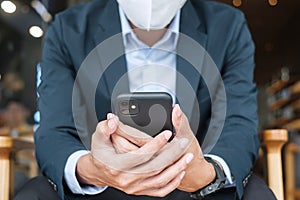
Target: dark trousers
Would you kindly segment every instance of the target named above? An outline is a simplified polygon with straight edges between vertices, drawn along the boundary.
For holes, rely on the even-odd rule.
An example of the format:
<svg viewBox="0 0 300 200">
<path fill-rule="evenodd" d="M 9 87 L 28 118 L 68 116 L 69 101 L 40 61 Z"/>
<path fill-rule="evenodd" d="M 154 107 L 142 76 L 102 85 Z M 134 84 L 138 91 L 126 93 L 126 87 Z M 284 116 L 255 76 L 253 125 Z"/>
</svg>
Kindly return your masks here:
<svg viewBox="0 0 300 200">
<path fill-rule="evenodd" d="M 60 200 L 56 192 L 45 177 L 40 176 L 30 180 L 21 190 L 16 196 L 13 200 Z M 245 189 L 243 200 L 276 200 L 275 196 L 267 186 L 261 179 L 254 175 L 252 175 Z M 104 192 L 99 195 L 92 195 L 94 196 L 84 195 L 85 196 L 71 194 L 70 192 L 66 191 L 65 199 L 76 200 L 137 200 L 150 200 L 159 199 L 161 198 L 145 197 L 134 197 L 129 195 L 125 195 L 122 192 L 112 188 L 107 188 Z M 236 195 L 235 188 L 227 188 L 206 197 L 205 200 L 237 200 Z M 175 191 L 163 199 L 174 200 L 193 200 L 190 198 L 188 193 L 180 192 Z"/>
</svg>

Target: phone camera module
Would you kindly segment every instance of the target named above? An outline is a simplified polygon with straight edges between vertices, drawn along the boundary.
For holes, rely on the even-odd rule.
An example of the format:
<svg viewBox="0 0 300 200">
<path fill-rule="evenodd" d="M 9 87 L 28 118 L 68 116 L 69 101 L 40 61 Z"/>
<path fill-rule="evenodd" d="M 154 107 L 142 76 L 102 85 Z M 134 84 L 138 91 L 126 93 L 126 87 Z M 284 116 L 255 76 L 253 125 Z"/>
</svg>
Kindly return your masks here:
<svg viewBox="0 0 300 200">
<path fill-rule="evenodd" d="M 138 114 L 139 110 L 139 108 L 137 102 L 136 102 L 132 100 L 124 100 L 119 103 L 120 110 L 123 115 L 134 115 Z"/>
</svg>

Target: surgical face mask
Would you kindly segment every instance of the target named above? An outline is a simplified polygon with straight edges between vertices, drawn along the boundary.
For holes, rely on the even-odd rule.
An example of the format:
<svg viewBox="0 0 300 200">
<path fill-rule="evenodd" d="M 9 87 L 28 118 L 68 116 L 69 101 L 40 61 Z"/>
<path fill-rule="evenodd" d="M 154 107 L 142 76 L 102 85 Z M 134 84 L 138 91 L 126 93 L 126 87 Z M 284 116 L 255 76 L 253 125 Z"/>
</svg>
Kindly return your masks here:
<svg viewBox="0 0 300 200">
<path fill-rule="evenodd" d="M 137 27 L 144 30 L 156 30 L 165 28 L 169 24 L 176 14 L 179 9 L 185 4 L 186 0 L 117 0 L 117 1 L 123 10 L 128 19 Z"/>
</svg>

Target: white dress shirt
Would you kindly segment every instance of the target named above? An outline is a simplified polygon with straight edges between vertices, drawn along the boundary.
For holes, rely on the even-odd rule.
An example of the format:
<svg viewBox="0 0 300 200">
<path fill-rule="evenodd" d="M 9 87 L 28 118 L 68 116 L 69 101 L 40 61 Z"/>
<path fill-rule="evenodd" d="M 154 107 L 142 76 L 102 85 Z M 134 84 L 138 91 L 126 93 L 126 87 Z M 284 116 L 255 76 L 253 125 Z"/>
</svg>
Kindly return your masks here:
<svg viewBox="0 0 300 200">
<path fill-rule="evenodd" d="M 179 35 L 180 13 L 179 10 L 165 34 L 157 43 L 150 47 L 138 39 L 131 27 L 122 9 L 119 6 L 119 12 L 120 16 L 123 40 L 125 49 L 128 75 L 129 79 L 129 87 L 131 92 L 147 92 L 156 91 L 167 92 L 172 95 L 173 101 L 175 103 L 176 79 L 176 48 Z M 71 191 L 76 194 L 88 194 L 90 195 L 100 193 L 108 187 L 81 186 L 76 177 L 76 166 L 77 162 L 81 156 L 86 155 L 90 151 L 77 151 L 70 156 L 67 161 L 64 172 L 64 177 L 67 184 Z M 207 154 L 207 156 L 219 162 L 222 166 L 227 178 L 227 184 L 232 186 L 233 184 L 229 167 L 223 159 L 214 155 Z"/>
<path fill-rule="evenodd" d="M 176 70 L 176 49 L 179 33 L 179 29 L 180 13 L 178 12 L 163 37 L 151 47 L 150 47 L 137 38 L 121 8 L 119 8 L 120 17 L 121 19 L 122 33 L 125 50 L 129 83 L 130 92 L 168 92 L 173 98 L 173 102 L 175 102 Z"/>
</svg>

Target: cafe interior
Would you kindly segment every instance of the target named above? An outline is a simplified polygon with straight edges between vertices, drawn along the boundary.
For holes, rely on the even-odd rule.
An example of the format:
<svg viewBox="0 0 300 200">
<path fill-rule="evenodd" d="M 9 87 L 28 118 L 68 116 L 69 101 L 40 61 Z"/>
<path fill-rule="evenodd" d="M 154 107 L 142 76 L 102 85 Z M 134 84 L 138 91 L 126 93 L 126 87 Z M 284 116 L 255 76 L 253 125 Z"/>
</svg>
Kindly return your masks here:
<svg viewBox="0 0 300 200">
<path fill-rule="evenodd" d="M 261 142 L 261 147 L 258 158 L 253 171 L 267 183 L 279 200 L 293 200 L 300 199 L 300 81 L 300 1 L 296 0 L 215 0 L 229 5 L 244 12 L 255 46 L 255 68 L 254 77 L 258 90 L 257 98 L 259 123 L 258 132 Z M 12 199 L 15 193 L 19 191 L 30 178 L 38 176 L 40 172 L 35 158 L 34 131 L 38 128 L 40 116 L 37 107 L 37 86 L 39 82 L 40 73 L 39 62 L 41 58 L 44 37 L 51 22 L 55 19 L 55 15 L 79 3 L 88 3 L 88 0 L 0 0 L 0 126 L 0 200 Z"/>
</svg>

